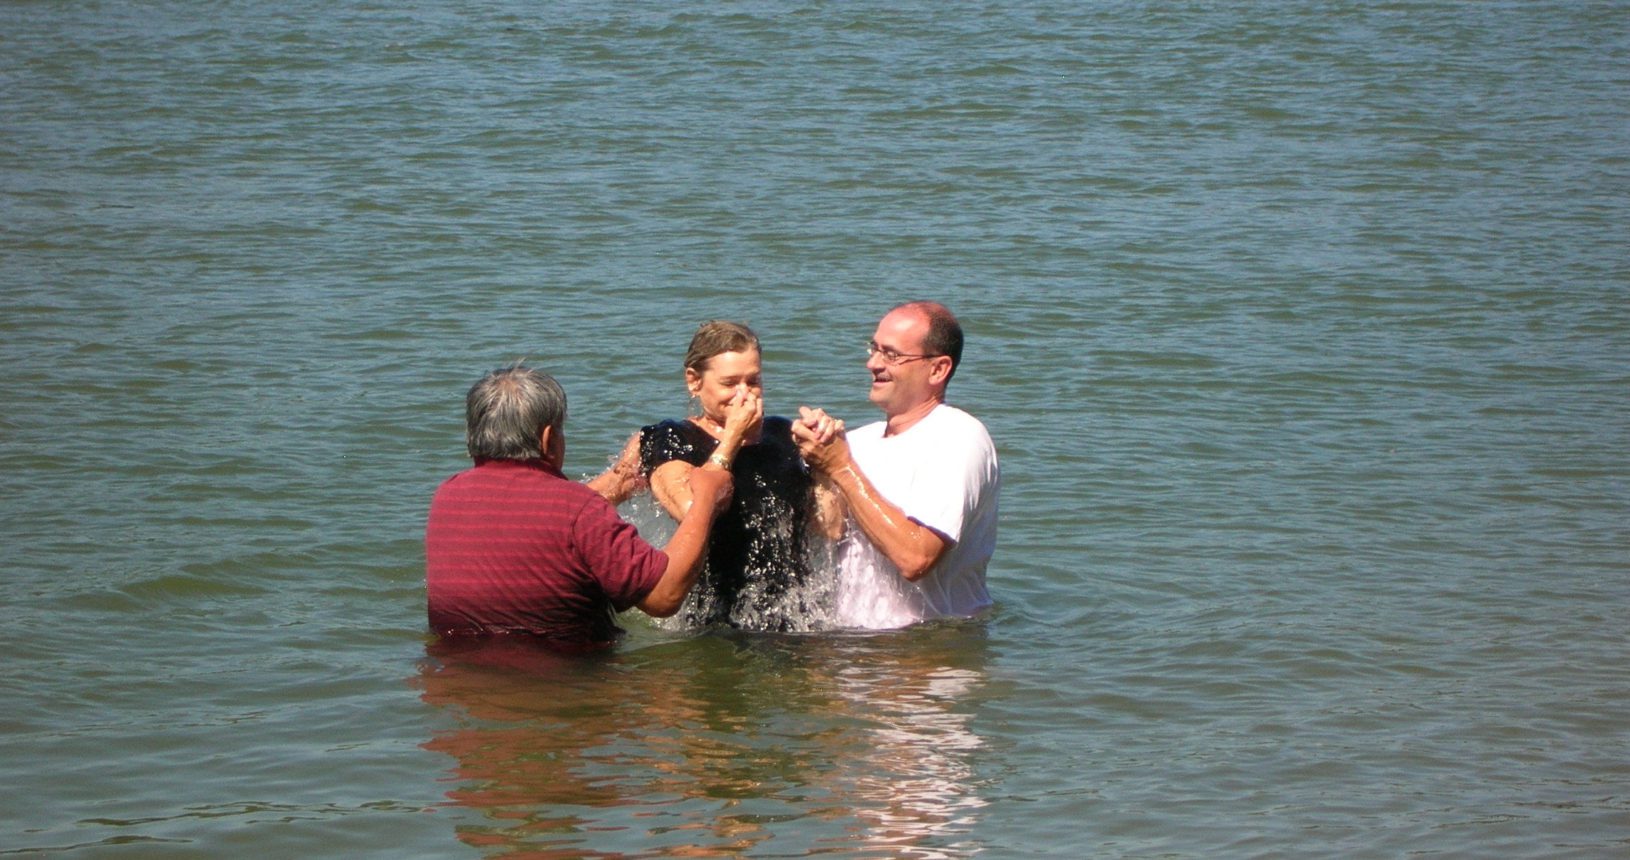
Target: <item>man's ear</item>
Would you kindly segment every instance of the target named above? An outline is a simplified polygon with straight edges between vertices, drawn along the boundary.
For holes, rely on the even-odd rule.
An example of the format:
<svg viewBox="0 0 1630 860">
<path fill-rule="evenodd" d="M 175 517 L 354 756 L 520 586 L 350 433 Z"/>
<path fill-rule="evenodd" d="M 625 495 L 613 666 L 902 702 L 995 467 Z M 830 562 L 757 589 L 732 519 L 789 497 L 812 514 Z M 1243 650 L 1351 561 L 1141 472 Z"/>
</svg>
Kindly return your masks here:
<svg viewBox="0 0 1630 860">
<path fill-rule="evenodd" d="M 559 428 L 545 425 L 540 431 L 539 448 L 542 458 L 557 467 L 563 466 L 564 456 L 564 434 Z"/>
</svg>

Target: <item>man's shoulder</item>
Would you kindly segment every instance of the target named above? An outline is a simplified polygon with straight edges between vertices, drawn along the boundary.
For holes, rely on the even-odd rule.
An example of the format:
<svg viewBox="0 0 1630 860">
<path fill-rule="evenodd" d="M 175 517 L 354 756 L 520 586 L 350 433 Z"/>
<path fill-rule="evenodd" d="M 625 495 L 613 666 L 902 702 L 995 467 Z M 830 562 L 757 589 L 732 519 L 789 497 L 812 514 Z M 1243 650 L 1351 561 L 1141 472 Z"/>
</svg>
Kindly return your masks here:
<svg viewBox="0 0 1630 860">
<path fill-rule="evenodd" d="M 573 531 L 582 534 L 597 533 L 621 523 L 621 518 L 613 504 L 584 483 L 561 478 L 537 498 L 540 512 L 551 518 L 558 517 L 558 522 L 570 523 Z"/>
<path fill-rule="evenodd" d="M 446 478 L 439 487 L 439 491 L 453 493 L 471 491 L 478 491 L 490 484 L 505 480 L 505 474 L 511 471 L 507 461 L 481 461 Z"/>
<path fill-rule="evenodd" d="M 870 435 L 881 435 L 886 431 L 887 422 L 883 420 L 877 420 L 848 430 L 848 435 L 855 435 L 859 434 Z"/>
<path fill-rule="evenodd" d="M 976 425 L 983 427 L 983 422 L 969 412 L 957 406 L 947 403 L 940 403 L 932 413 L 936 420 Z"/>
<path fill-rule="evenodd" d="M 885 435 L 887 426 L 886 421 L 875 421 L 846 431 L 845 435 L 852 443 L 857 441 L 865 443 L 881 440 Z"/>
<path fill-rule="evenodd" d="M 556 470 L 528 461 L 493 460 L 485 461 L 451 476 L 440 485 L 444 489 L 477 493 L 490 501 L 495 493 L 506 493 L 552 499 L 573 506 L 591 498 L 600 498 L 599 494 L 585 484 L 567 478 Z"/>
<path fill-rule="evenodd" d="M 978 419 L 962 409 L 942 403 L 923 423 L 922 447 L 933 449 L 939 457 L 951 457 L 970 468 L 982 472 L 995 469 L 997 460 L 996 446 L 985 425 Z"/>
<path fill-rule="evenodd" d="M 942 402 L 921 424 L 937 433 L 962 434 L 988 441 L 990 437 L 987 427 L 979 419 L 961 408 Z"/>
</svg>

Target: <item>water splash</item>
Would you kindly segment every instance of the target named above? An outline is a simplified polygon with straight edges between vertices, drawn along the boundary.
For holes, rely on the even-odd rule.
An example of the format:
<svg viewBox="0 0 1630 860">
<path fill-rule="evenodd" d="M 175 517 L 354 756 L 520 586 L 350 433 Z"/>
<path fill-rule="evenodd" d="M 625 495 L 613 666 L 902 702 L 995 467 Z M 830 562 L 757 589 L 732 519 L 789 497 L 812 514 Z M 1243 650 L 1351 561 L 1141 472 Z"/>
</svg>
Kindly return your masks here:
<svg viewBox="0 0 1630 860">
<path fill-rule="evenodd" d="M 752 514 L 745 520 L 755 540 L 803 547 L 803 567 L 807 575 L 798 576 L 789 560 L 772 560 L 747 568 L 745 582 L 724 620 L 731 627 L 754 631 L 803 632 L 836 629 L 837 568 L 834 543 L 811 524 L 798 522 L 789 509 Z M 673 536 L 676 524 L 651 494 L 642 492 L 625 502 L 618 511 L 637 528 L 643 538 L 659 547 Z M 718 589 L 710 587 L 706 570 L 678 612 L 670 618 L 653 620 L 657 627 L 667 630 L 692 630 L 707 626 L 692 619 L 720 618 Z M 802 542 L 787 542 L 787 531 L 795 528 L 804 530 Z"/>
</svg>

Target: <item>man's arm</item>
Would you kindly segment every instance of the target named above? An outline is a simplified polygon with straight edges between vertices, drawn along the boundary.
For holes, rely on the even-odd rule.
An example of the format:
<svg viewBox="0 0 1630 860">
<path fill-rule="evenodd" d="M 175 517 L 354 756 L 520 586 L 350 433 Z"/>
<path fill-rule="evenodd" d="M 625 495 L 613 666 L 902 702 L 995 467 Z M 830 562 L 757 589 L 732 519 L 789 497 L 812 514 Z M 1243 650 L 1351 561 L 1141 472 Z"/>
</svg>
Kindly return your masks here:
<svg viewBox="0 0 1630 860">
<path fill-rule="evenodd" d="M 635 605 L 647 614 L 657 618 L 669 617 L 678 611 L 699 575 L 707 556 L 709 534 L 714 517 L 726 507 L 731 494 L 731 476 L 728 471 L 711 464 L 690 471 L 689 488 L 692 495 L 691 502 L 672 536 L 663 549 L 668 558 L 667 568 L 655 587 Z"/>
<path fill-rule="evenodd" d="M 805 460 L 840 496 L 859 527 L 871 541 L 899 570 L 908 581 L 921 580 L 952 544 L 950 539 L 908 517 L 900 507 L 882 496 L 855 463 L 841 425 L 833 432 L 823 434 L 811 421 L 799 421 L 794 424 L 793 431 Z"/>
<path fill-rule="evenodd" d="M 812 491 L 814 499 L 813 521 L 821 534 L 831 541 L 836 541 L 843 537 L 846 522 L 844 501 L 841 494 L 824 475 L 817 475 Z"/>
</svg>

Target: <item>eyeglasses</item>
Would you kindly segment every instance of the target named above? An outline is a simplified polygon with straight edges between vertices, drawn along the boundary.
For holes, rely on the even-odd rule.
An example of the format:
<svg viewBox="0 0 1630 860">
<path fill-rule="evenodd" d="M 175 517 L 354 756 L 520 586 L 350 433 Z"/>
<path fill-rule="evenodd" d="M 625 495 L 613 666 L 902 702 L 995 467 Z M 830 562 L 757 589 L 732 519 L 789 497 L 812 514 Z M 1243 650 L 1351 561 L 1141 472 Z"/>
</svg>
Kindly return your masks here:
<svg viewBox="0 0 1630 860">
<path fill-rule="evenodd" d="M 866 346 L 868 357 L 875 355 L 880 355 L 885 363 L 891 365 L 897 365 L 912 360 L 940 357 L 940 354 L 909 354 L 901 353 L 891 348 L 879 346 L 875 341 L 869 341 Z"/>
</svg>

